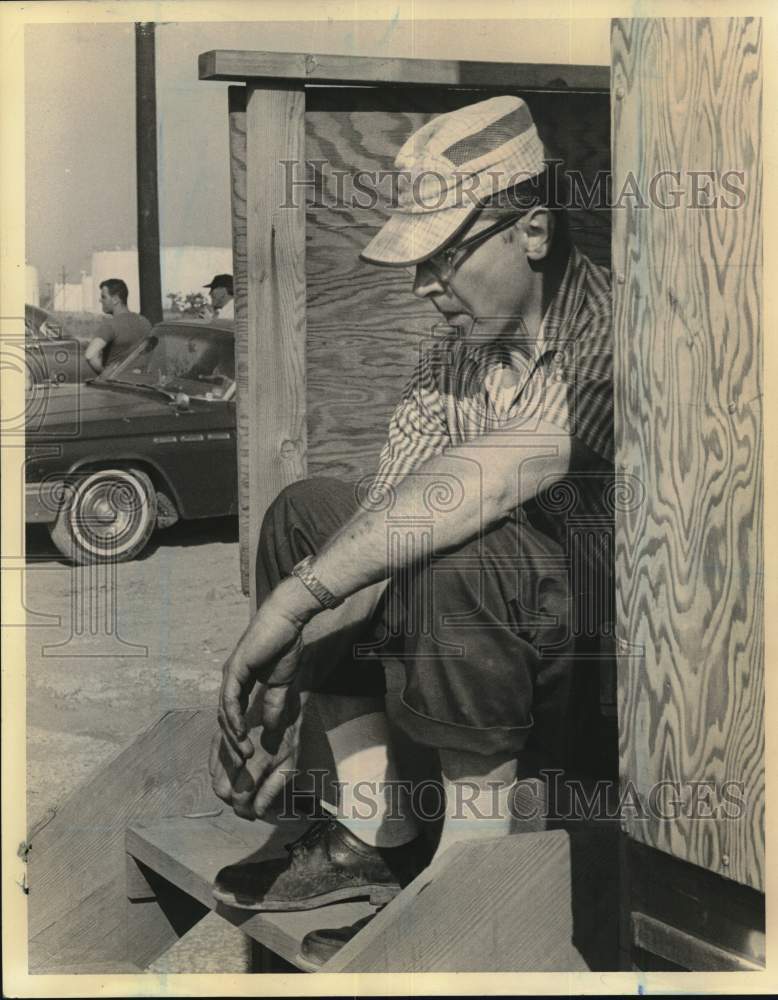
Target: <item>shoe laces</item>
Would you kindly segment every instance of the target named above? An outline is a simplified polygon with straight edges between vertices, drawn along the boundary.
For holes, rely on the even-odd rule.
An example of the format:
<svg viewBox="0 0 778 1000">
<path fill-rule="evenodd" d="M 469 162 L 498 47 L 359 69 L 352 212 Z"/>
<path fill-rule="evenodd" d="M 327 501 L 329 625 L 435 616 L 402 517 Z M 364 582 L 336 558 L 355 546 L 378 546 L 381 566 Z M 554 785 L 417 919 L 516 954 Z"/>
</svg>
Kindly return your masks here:
<svg viewBox="0 0 778 1000">
<path fill-rule="evenodd" d="M 283 846 L 293 859 L 299 854 L 303 854 L 320 841 L 330 826 L 332 821 L 328 819 L 320 819 L 313 822 L 311 826 L 304 831 L 301 836 L 288 844 Z"/>
</svg>

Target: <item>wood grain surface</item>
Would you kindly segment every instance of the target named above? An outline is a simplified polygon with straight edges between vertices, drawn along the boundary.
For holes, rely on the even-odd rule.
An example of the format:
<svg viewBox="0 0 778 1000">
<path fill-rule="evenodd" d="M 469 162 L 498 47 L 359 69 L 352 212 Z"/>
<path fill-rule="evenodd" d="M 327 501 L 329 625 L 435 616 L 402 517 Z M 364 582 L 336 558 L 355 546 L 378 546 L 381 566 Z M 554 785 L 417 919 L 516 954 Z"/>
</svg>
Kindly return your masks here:
<svg viewBox="0 0 778 1000">
<path fill-rule="evenodd" d="M 305 95 L 302 87 L 249 87 L 246 107 L 247 205 L 248 328 L 249 332 L 248 471 L 250 496 L 249 531 L 249 577 L 252 607 L 256 606 L 254 566 L 260 526 L 267 507 L 284 487 L 305 476 L 306 468 L 306 369 L 305 204 L 287 205 L 283 159 L 302 160 L 305 154 Z"/>
<path fill-rule="evenodd" d="M 750 961 L 735 953 L 729 952 L 695 936 L 640 912 L 635 912 L 631 915 L 635 946 L 691 971 L 762 971 L 764 966 Z"/>
<path fill-rule="evenodd" d="M 60 966 L 91 962 L 123 961 L 127 958 L 126 923 L 125 829 L 133 821 L 224 808 L 211 789 L 207 765 L 208 750 L 215 726 L 211 710 L 169 712 L 152 728 L 98 772 L 63 803 L 50 823 L 33 837 L 29 857 L 29 963 L 31 971 L 56 971 Z"/>
<path fill-rule="evenodd" d="M 632 782 L 652 816 L 625 820 L 628 833 L 638 840 L 757 889 L 764 887 L 764 770 L 761 293 L 762 280 L 761 33 L 758 19 L 615 20 L 612 35 L 614 191 L 621 190 L 631 171 L 644 193 L 659 171 L 679 171 L 679 178 L 665 177 L 656 190 L 665 202 L 674 186 L 687 192 L 677 208 L 637 207 L 633 197 L 614 213 L 616 376 L 615 416 L 624 495 L 617 511 L 617 616 L 622 652 L 619 667 L 620 758 L 623 782 Z M 686 803 L 677 818 L 661 819 L 648 798 L 661 780 L 684 783 Z M 689 785 L 693 781 L 712 782 L 713 818 L 690 818 Z M 714 171 L 701 205 L 718 196 L 715 207 L 693 208 L 693 171 Z M 718 181 L 730 170 L 742 172 L 743 203 L 727 209 L 736 199 Z M 725 803 L 726 782 L 741 783 L 728 788 L 743 807 Z"/>
<path fill-rule="evenodd" d="M 442 854 L 324 967 L 323 972 L 515 972 L 617 970 L 618 877 L 615 850 L 617 830 L 569 834 L 563 831 L 521 834 L 475 842 L 455 844 Z"/>
<path fill-rule="evenodd" d="M 239 538 L 248 540 L 249 535 L 250 499 L 248 467 L 250 412 L 249 398 L 248 293 L 246 182 L 246 87 L 228 87 L 228 109 L 231 203 L 233 266 L 235 349 L 238 465 L 238 496 Z M 248 542 L 240 544 L 240 571 L 243 593 L 250 594 Z"/>
<path fill-rule="evenodd" d="M 551 89 L 606 89 L 608 85 L 608 67 L 561 64 L 525 64 L 467 61 L 368 57 L 303 53 L 262 52 L 250 50 L 210 50 L 199 55 L 199 79 L 204 80 L 243 81 L 254 79 L 304 81 L 319 83 L 376 83 L 388 86 L 451 86 L 516 87 Z"/>
<path fill-rule="evenodd" d="M 254 862 L 285 855 L 283 845 L 295 840 L 309 824 L 286 821 L 274 825 L 260 821 L 248 822 L 229 812 L 217 818 L 193 821 L 170 819 L 156 824 L 138 825 L 127 831 L 127 850 L 130 855 L 199 902 L 240 928 L 242 932 L 294 964 L 303 937 L 311 931 L 325 927 L 349 925 L 376 911 L 366 899 L 302 911 L 283 913 L 253 913 L 217 903 L 212 894 L 214 879 L 221 867 L 246 861 Z"/>
</svg>

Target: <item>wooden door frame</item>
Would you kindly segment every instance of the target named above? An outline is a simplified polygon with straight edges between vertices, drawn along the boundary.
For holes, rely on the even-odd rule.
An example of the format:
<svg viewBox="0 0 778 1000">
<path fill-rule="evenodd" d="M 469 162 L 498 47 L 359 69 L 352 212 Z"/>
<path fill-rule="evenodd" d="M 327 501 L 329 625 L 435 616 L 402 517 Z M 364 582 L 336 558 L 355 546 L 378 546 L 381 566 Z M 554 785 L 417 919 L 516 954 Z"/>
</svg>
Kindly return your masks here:
<svg viewBox="0 0 778 1000">
<path fill-rule="evenodd" d="M 346 86 L 483 89 L 485 94 L 506 89 L 543 92 L 608 93 L 610 86 L 609 66 L 525 64 L 345 56 L 225 50 L 211 50 L 199 56 L 199 79 L 229 83 L 229 126 L 236 352 L 241 579 L 253 612 L 256 607 L 255 568 L 256 548 L 263 515 L 281 489 L 306 475 L 306 361 L 305 204 L 280 208 L 282 179 L 274 165 L 305 156 L 305 110 L 315 110 L 323 85 Z"/>
</svg>

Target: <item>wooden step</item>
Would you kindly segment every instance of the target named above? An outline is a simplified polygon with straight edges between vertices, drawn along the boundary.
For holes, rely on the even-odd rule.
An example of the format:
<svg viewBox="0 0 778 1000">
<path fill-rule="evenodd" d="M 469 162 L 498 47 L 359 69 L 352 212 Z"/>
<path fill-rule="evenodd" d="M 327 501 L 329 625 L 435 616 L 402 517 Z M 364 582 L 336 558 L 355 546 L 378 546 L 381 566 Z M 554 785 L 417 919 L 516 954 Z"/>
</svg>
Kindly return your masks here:
<svg viewBox="0 0 778 1000">
<path fill-rule="evenodd" d="M 613 971 L 619 970 L 617 830 L 606 824 L 599 829 L 562 830 L 517 834 L 483 841 L 455 844 L 442 854 L 323 967 L 321 972 L 542 972 Z"/>
<path fill-rule="evenodd" d="M 614 971 L 618 969 L 616 829 L 561 831 L 520 834 L 451 847 L 374 918 L 322 971 L 329 972 L 403 972 Z M 127 830 L 131 906 L 166 907 L 160 886 L 167 883 L 239 927 L 244 933 L 298 969 L 300 941 L 311 930 L 349 925 L 374 911 L 366 900 L 291 913 L 252 913 L 215 903 L 211 890 L 216 873 L 227 864 L 284 855 L 282 845 L 297 837 L 306 823 L 247 822 L 226 810 L 217 817 L 171 819 Z M 136 916 L 148 923 L 149 935 L 164 949 L 157 918 L 140 910 Z M 131 920 L 133 937 L 147 947 L 137 919 Z"/>
<path fill-rule="evenodd" d="M 63 970 L 96 965 L 107 968 L 120 967 L 126 961 L 144 968 L 160 953 L 144 926 L 139 940 L 126 925 L 125 838 L 127 827 L 139 823 L 154 824 L 168 817 L 227 808 L 213 793 L 208 768 L 209 747 L 216 728 L 214 705 L 203 709 L 170 711 L 93 773 L 51 812 L 50 820 L 28 836 L 27 851 L 29 898 L 29 970 L 37 974 L 57 974 Z M 305 747 L 318 768 L 332 767 L 326 742 L 312 712 L 312 721 L 303 720 Z M 159 933 L 165 937 L 174 932 L 177 938 L 186 933 L 188 908 L 182 905 L 173 923 L 160 920 Z M 189 914 L 196 920 L 208 913 L 201 904 L 199 914 Z M 150 946 L 147 955 L 142 948 L 143 940 Z"/>
<path fill-rule="evenodd" d="M 216 912 L 254 940 L 299 969 L 298 956 L 301 939 L 311 930 L 350 924 L 376 911 L 367 900 L 335 904 L 311 910 L 286 913 L 255 913 L 227 906 L 213 899 L 212 888 L 216 874 L 224 866 L 247 860 L 257 861 L 286 855 L 283 846 L 298 837 L 310 823 L 284 820 L 277 825 L 261 821 L 250 822 L 239 818 L 226 807 L 220 815 L 194 819 L 174 818 L 150 824 L 137 824 L 127 829 L 129 919 L 141 952 L 148 963 L 158 956 L 148 957 L 155 941 L 161 953 L 174 942 L 175 930 L 172 921 L 169 933 L 160 934 L 160 911 L 170 908 L 163 884 L 174 886 L 200 905 Z"/>
<path fill-rule="evenodd" d="M 142 955 L 125 926 L 125 833 L 128 825 L 138 821 L 154 822 L 166 816 L 214 809 L 223 805 L 212 792 L 207 764 L 209 747 L 215 726 L 213 709 L 171 711 L 96 771 L 52 812 L 53 818 L 28 838 L 29 933 L 29 968 L 34 973 L 58 974 L 63 970 L 90 966 L 119 967 L 124 961 L 145 966 Z"/>
</svg>

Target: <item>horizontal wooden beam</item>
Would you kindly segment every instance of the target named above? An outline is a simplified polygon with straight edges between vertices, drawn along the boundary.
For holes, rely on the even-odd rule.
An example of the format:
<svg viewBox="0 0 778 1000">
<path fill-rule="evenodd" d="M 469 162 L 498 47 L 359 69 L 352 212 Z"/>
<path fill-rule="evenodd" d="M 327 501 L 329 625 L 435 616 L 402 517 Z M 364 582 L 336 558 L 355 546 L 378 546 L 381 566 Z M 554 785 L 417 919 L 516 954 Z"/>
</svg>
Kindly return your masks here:
<svg viewBox="0 0 778 1000">
<path fill-rule="evenodd" d="M 646 951 L 691 971 L 764 971 L 764 965 L 755 963 L 741 956 L 640 912 L 632 912 L 633 938 L 635 945 Z"/>
<path fill-rule="evenodd" d="M 585 90 L 608 91 L 610 83 L 610 67 L 557 64 L 534 64 L 391 58 L 270 52 L 246 50 L 210 50 L 199 55 L 199 79 L 234 82 L 250 80 L 291 80 L 317 84 L 351 84 L 397 86 L 461 86 L 497 89 L 512 88 L 547 90 Z"/>
<path fill-rule="evenodd" d="M 671 933 L 662 930 L 666 925 L 703 942 L 700 947 L 717 961 L 731 954 L 740 955 L 749 967 L 764 967 L 766 960 L 765 924 L 765 896 L 756 890 L 626 837 L 624 862 L 629 871 L 629 893 L 623 904 L 624 914 L 640 915 L 638 922 L 632 921 L 632 943 L 644 950 L 678 964 L 684 964 L 668 950 Z M 704 959 L 695 957 L 689 968 L 700 970 L 713 966 L 693 964 Z"/>
</svg>

